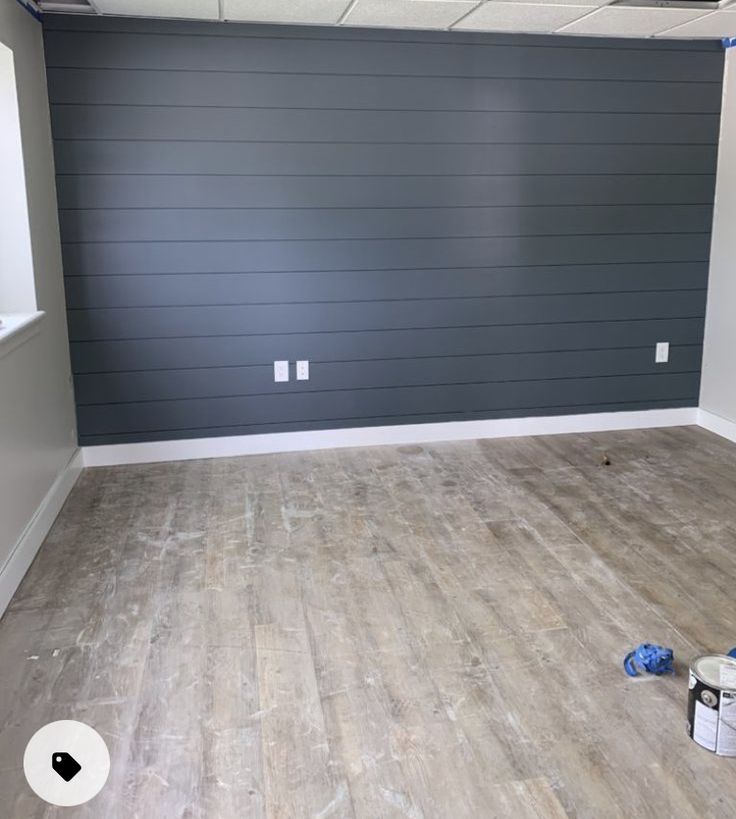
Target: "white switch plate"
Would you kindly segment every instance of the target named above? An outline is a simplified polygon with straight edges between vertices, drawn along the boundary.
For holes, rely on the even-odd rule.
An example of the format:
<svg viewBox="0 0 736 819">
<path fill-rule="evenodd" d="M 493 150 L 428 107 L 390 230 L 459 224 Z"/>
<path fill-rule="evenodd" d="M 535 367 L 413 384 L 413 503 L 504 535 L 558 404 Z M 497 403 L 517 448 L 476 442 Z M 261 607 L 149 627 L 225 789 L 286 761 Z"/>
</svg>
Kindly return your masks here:
<svg viewBox="0 0 736 819">
<path fill-rule="evenodd" d="M 289 360 L 280 360 L 278 361 L 274 361 L 274 382 L 289 382 Z"/>
<path fill-rule="evenodd" d="M 296 376 L 297 380 L 309 380 L 309 360 L 298 360 L 296 363 Z"/>
<path fill-rule="evenodd" d="M 667 363 L 669 359 L 669 342 L 658 342 L 656 345 L 655 359 L 655 363 Z"/>
</svg>

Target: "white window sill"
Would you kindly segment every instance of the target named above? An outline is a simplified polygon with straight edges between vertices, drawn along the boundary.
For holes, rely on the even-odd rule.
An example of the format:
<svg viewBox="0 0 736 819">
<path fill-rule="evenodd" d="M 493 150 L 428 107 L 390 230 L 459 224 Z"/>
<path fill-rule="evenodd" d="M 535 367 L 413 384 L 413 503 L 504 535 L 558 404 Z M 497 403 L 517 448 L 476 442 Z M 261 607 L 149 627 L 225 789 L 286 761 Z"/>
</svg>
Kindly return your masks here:
<svg viewBox="0 0 736 819">
<path fill-rule="evenodd" d="M 0 313 L 0 358 L 4 357 L 38 333 L 40 329 L 40 321 L 46 314 L 42 311 L 28 313 Z"/>
</svg>

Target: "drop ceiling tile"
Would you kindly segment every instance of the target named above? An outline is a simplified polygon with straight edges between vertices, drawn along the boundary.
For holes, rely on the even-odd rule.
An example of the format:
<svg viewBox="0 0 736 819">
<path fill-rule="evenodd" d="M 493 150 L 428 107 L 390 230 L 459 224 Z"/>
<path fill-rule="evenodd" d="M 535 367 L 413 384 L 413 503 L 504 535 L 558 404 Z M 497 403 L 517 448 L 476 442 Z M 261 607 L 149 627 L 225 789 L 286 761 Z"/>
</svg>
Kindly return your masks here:
<svg viewBox="0 0 736 819">
<path fill-rule="evenodd" d="M 218 0 L 94 0 L 94 4 L 100 13 L 105 14 L 131 16 L 219 20 L 219 5 Z"/>
<path fill-rule="evenodd" d="M 610 0 L 501 0 L 502 2 L 527 4 L 550 5 L 583 5 L 591 7 L 598 7 L 606 5 L 612 1 Z"/>
<path fill-rule="evenodd" d="M 512 2 L 503 2 L 492 0 L 460 21 L 452 30 L 504 31 L 515 32 L 551 32 L 591 12 L 595 6 L 585 5 L 564 5 Z"/>
<path fill-rule="evenodd" d="M 673 29 L 667 29 L 659 35 L 666 37 L 684 37 L 691 38 L 695 37 L 718 38 L 736 36 L 736 10 L 722 10 L 713 12 L 697 19 L 678 26 Z"/>
<path fill-rule="evenodd" d="M 675 26 L 703 16 L 706 12 L 697 9 L 616 7 L 609 6 L 598 10 L 586 17 L 570 24 L 563 29 L 565 34 L 576 34 L 635 37 L 640 36 L 650 36 Z"/>
<path fill-rule="evenodd" d="M 351 26 L 439 29 L 447 29 L 478 4 L 478 0 L 357 0 L 344 21 L 344 25 Z"/>
<path fill-rule="evenodd" d="M 338 22 L 348 7 L 350 0 L 224 0 L 223 16 L 225 20 L 236 21 L 306 24 L 334 24 Z"/>
</svg>

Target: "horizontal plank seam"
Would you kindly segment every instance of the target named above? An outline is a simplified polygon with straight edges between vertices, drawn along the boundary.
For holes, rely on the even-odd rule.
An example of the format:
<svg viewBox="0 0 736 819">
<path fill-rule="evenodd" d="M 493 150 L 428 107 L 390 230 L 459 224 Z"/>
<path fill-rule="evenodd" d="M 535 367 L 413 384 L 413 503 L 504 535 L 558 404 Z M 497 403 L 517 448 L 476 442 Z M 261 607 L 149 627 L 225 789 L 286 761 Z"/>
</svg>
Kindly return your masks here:
<svg viewBox="0 0 736 819">
<path fill-rule="evenodd" d="M 679 236 L 710 236 L 711 230 L 687 231 L 675 231 L 614 232 L 578 233 L 545 233 L 478 235 L 409 236 L 391 237 L 370 236 L 360 237 L 288 238 L 277 236 L 272 238 L 194 239 L 135 239 L 79 240 L 64 240 L 61 245 L 148 244 L 195 244 L 272 243 L 301 242 L 309 243 L 322 242 L 353 242 L 378 241 L 382 242 L 421 241 L 431 242 L 453 240 L 462 240 L 556 238 L 602 237 Z"/>
<path fill-rule="evenodd" d="M 539 142 L 535 141 L 478 141 L 356 140 L 313 140 L 241 139 L 151 138 L 143 137 L 114 138 L 94 137 L 55 137 L 55 143 L 84 143 L 93 142 L 175 144 L 241 144 L 264 145 L 401 145 L 418 146 L 422 145 L 433 146 L 517 146 L 580 146 L 629 147 L 633 146 L 656 147 L 666 146 L 673 147 L 708 147 L 718 145 L 718 140 L 706 142 L 687 141 L 683 142 L 670 142 L 616 141 L 612 142 L 556 141 Z"/>
<path fill-rule="evenodd" d="M 532 204 L 490 204 L 468 205 L 390 205 L 302 206 L 222 206 L 212 205 L 176 206 L 111 206 L 59 207 L 59 213 L 99 212 L 176 211 L 190 211 L 195 210 L 218 211 L 316 211 L 391 210 L 438 210 L 533 209 L 593 208 L 597 207 L 620 208 L 668 208 L 713 207 L 713 201 L 677 202 L 658 202 L 572 203 Z"/>
<path fill-rule="evenodd" d="M 340 305 L 373 303 L 420 302 L 474 301 L 490 299 L 541 298 L 560 298 L 572 296 L 593 296 L 610 297 L 616 295 L 672 293 L 706 293 L 707 287 L 677 287 L 664 290 L 660 288 L 594 291 L 578 291 L 490 294 L 475 294 L 460 296 L 420 296 L 385 298 L 343 299 L 319 299 L 299 301 L 258 301 L 213 303 L 171 304 L 114 305 L 107 307 L 103 305 L 96 305 L 88 307 L 67 307 L 67 312 L 110 310 L 179 309 L 220 308 L 258 306 L 306 305 L 324 305 L 329 304 Z"/>
<path fill-rule="evenodd" d="M 305 419 L 297 421 L 274 421 L 208 426 L 167 427 L 163 428 L 118 432 L 85 433 L 80 435 L 80 441 L 92 438 L 153 434 L 164 432 L 173 432 L 229 429 L 287 425 L 298 426 L 308 424 L 341 423 L 347 421 L 363 421 L 390 418 L 428 417 L 439 416 L 462 416 L 508 412 L 534 412 L 542 410 L 553 410 L 573 406 L 568 404 L 496 408 L 482 408 L 471 410 L 449 410 L 443 411 L 343 417 L 323 419 Z M 646 399 L 617 402 L 607 402 L 579 403 L 574 405 L 575 408 L 610 406 L 625 407 L 641 405 L 651 406 L 664 404 L 671 408 L 673 403 L 697 401 L 697 394 L 682 397 L 663 399 Z"/>
<path fill-rule="evenodd" d="M 115 107 L 126 108 L 192 108 L 206 110 L 217 109 L 228 110 L 325 111 L 367 112 L 384 112 L 388 113 L 405 112 L 446 113 L 452 114 L 463 113 L 550 114 L 577 114 L 586 115 L 605 114 L 609 115 L 620 114 L 639 116 L 720 116 L 720 109 L 696 111 L 685 111 L 617 110 L 592 110 L 588 107 L 577 109 L 493 109 L 476 108 L 468 109 L 452 108 L 448 109 L 432 108 L 409 108 L 405 106 L 384 108 L 372 107 L 314 106 L 256 105 L 234 105 L 191 103 L 168 103 L 92 102 L 80 103 L 72 101 L 61 101 L 53 98 L 53 89 L 50 89 L 50 103 L 55 106 Z"/>
<path fill-rule="evenodd" d="M 142 336 L 82 338 L 69 338 L 72 343 L 91 343 L 117 341 L 145 341 L 170 339 L 236 338 L 302 335 L 321 335 L 354 333 L 376 333 L 406 331 L 414 332 L 425 331 L 506 327 L 538 327 L 564 325 L 571 325 L 629 323 L 633 321 L 642 321 L 653 322 L 657 321 L 668 322 L 683 320 L 705 320 L 701 312 L 692 315 L 682 316 L 591 319 L 587 320 L 548 322 L 521 322 L 486 324 L 433 325 L 421 327 L 393 327 L 327 330 L 322 329 L 314 330 L 284 331 L 270 333 L 210 334 L 187 336 Z"/>
<path fill-rule="evenodd" d="M 645 351 L 650 349 L 651 345 L 620 346 L 563 348 L 551 349 L 499 351 L 470 353 L 399 356 L 387 356 L 353 359 L 330 359 L 310 358 L 310 364 L 361 364 L 373 362 L 437 360 L 464 358 L 511 357 L 576 353 L 632 351 Z M 154 367 L 143 369 L 129 369 L 94 371 L 90 370 L 75 372 L 75 378 L 81 378 L 103 375 L 103 376 L 132 374 L 152 372 L 171 372 L 228 369 L 261 368 L 273 369 L 272 360 L 247 364 L 235 364 L 205 365 L 181 367 Z M 670 350 L 694 348 L 702 349 L 703 343 L 670 343 Z"/>
<path fill-rule="evenodd" d="M 721 86 L 721 77 L 710 80 L 680 79 L 648 79 L 617 77 L 552 76 L 546 75 L 535 76 L 517 75 L 434 74 L 418 74 L 395 72 L 362 72 L 312 71 L 259 69 L 243 69 L 129 66 L 77 65 L 47 64 L 47 70 L 64 71 L 152 72 L 165 73 L 218 74 L 285 76 L 333 77 L 337 78 L 350 77 L 380 78 L 435 79 L 485 80 L 555 82 L 606 82 L 649 85 L 655 84 L 688 85 L 706 85 Z"/>
<path fill-rule="evenodd" d="M 438 387 L 485 386 L 499 384 L 517 384 L 568 381 L 580 381 L 625 378 L 651 378 L 662 379 L 673 376 L 700 374 L 700 370 L 670 370 L 660 373 L 650 371 L 637 373 L 623 372 L 610 374 L 511 379 L 491 379 L 455 382 L 425 382 L 401 384 L 355 386 L 347 388 L 299 389 L 277 390 L 251 393 L 213 394 L 202 396 L 185 396 L 168 398 L 140 399 L 125 401 L 112 401 L 85 403 L 79 401 L 77 407 L 127 406 L 133 404 L 148 404 L 231 399 L 291 395 L 314 395 L 340 393 L 367 392 L 408 389 L 421 389 L 429 387 Z"/>
<path fill-rule="evenodd" d="M 332 271 L 322 269 L 308 270 L 298 269 L 294 270 L 214 271 L 210 270 L 197 272 L 185 271 L 178 272 L 134 273 L 65 274 L 65 278 L 123 278 L 135 276 L 151 277 L 162 276 L 211 276 L 290 275 L 296 273 L 305 275 L 320 274 L 378 273 L 391 272 L 442 271 L 455 271 L 459 270 L 472 271 L 534 269 L 543 269 L 549 267 L 628 267 L 642 265 L 671 265 L 678 266 L 708 265 L 708 259 L 687 261 L 677 260 L 651 260 L 627 262 L 582 262 L 523 264 L 519 265 L 509 264 L 505 265 L 438 267 L 370 268 L 344 268 Z"/>
<path fill-rule="evenodd" d="M 299 178 L 306 179 L 319 178 L 425 178 L 513 178 L 544 177 L 631 177 L 704 177 L 715 178 L 715 172 L 647 172 L 545 173 L 447 173 L 443 174 L 433 173 L 415 174 L 399 173 L 316 173 L 312 174 L 201 172 L 196 173 L 164 172 L 147 173 L 131 171 L 107 172 L 57 172 L 56 177 L 176 177 L 185 178 L 189 177 L 206 178 Z"/>
<path fill-rule="evenodd" d="M 217 26 L 218 31 L 209 33 L 178 31 L 145 31 L 133 29 L 95 27 L 78 29 L 50 26 L 45 22 L 46 32 L 82 34 L 94 33 L 141 36 L 240 39 L 289 41 L 376 44 L 389 44 L 450 45 L 489 48 L 536 48 L 552 50 L 593 51 L 597 55 L 602 49 L 612 52 L 641 52 L 656 56 L 661 53 L 705 53 L 712 54 L 715 61 L 722 56 L 722 52 L 714 47 L 701 48 L 694 44 L 680 45 L 672 48 L 657 44 L 657 48 L 653 48 L 651 44 L 641 45 L 628 44 L 625 46 L 602 43 L 598 45 L 578 45 L 566 38 L 567 42 L 543 44 L 527 43 L 521 44 L 515 43 L 479 42 L 476 36 L 468 32 L 457 32 L 455 36 L 444 39 L 434 38 L 420 39 L 379 37 L 349 37 L 346 30 L 335 31 L 334 36 L 328 36 L 324 34 L 311 36 L 300 36 L 292 31 L 285 35 L 248 34 L 232 31 L 233 24 L 228 24 L 231 30 L 223 30 L 223 26 Z"/>
</svg>

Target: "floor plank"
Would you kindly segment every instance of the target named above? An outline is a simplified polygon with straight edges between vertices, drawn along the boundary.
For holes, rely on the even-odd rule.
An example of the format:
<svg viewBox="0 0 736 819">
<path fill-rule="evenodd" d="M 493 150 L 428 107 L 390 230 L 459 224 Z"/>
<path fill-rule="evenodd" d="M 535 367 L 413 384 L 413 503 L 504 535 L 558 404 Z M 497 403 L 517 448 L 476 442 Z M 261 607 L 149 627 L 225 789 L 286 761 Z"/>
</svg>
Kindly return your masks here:
<svg viewBox="0 0 736 819">
<path fill-rule="evenodd" d="M 0 623 L 0 780 L 2 817 L 222 817 L 388 819 L 502 818 L 717 817 L 736 815 L 734 761 L 714 758 L 684 735 L 687 660 L 701 653 L 727 650 L 736 643 L 736 446 L 695 427 L 275 455 L 89 470 L 83 475 Z M 44 722 L 66 718 L 86 720 L 100 731 L 112 751 L 112 774 L 98 798 L 78 809 L 60 811 L 37 800 L 24 782 L 21 765 L 25 743 Z M 673 646 L 679 664 L 676 677 L 628 679 L 620 666 L 625 652 L 643 640 Z"/>
</svg>

